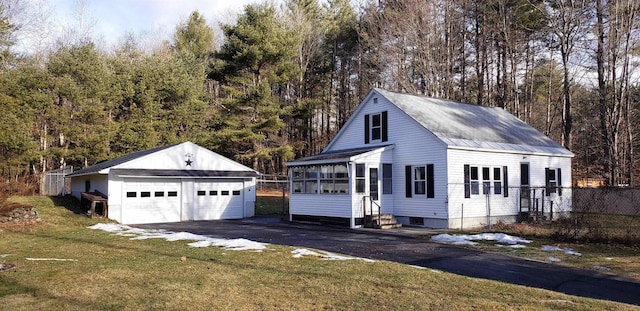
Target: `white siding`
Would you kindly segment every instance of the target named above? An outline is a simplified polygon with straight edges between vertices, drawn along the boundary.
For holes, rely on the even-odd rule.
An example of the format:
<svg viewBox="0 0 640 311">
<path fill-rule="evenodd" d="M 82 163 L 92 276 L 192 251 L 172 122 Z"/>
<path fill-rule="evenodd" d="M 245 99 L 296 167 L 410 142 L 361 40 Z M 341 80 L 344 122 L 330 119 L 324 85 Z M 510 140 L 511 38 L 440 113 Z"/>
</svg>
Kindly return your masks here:
<svg viewBox="0 0 640 311">
<path fill-rule="evenodd" d="M 393 144 L 392 157 L 392 162 L 384 158 L 383 162 L 393 164 L 393 189 L 392 200 L 384 198 L 386 202 L 382 206 L 385 212 L 390 210 L 387 205 L 391 203 L 393 215 L 414 217 L 447 218 L 446 207 L 446 178 L 447 174 L 446 159 L 446 146 L 435 136 L 397 107 L 382 97 L 373 92 L 373 96 L 367 97 L 360 107 L 345 126 L 331 144 L 329 150 L 336 150 L 379 145 Z M 427 198 L 426 195 L 406 198 L 405 191 L 405 165 L 425 165 L 434 164 L 435 198 Z M 379 113 L 386 110 L 388 114 L 388 141 L 364 144 L 364 115 Z M 372 102 L 377 96 L 377 103 Z"/>
<path fill-rule="evenodd" d="M 460 226 L 460 219 L 464 218 L 464 227 L 488 223 L 487 215 L 492 216 L 493 222 L 499 219 L 515 219 L 520 210 L 520 163 L 529 163 L 530 169 L 530 187 L 545 187 L 545 168 L 562 168 L 562 186 L 571 187 L 571 159 L 566 157 L 556 157 L 537 155 L 527 155 L 507 153 L 460 150 L 451 149 L 448 154 L 448 167 L 449 171 L 448 194 L 450 225 L 456 228 Z M 507 167 L 509 194 L 506 198 L 503 194 L 495 194 L 492 189 L 487 202 L 487 196 L 482 194 L 482 175 L 481 168 L 486 167 L 493 168 L 498 167 L 502 169 L 505 165 Z M 480 195 L 473 195 L 469 198 L 464 198 L 464 165 L 476 166 L 480 170 L 479 175 Z M 550 200 L 557 199 L 557 194 L 542 198 L 548 207 Z M 571 192 L 567 188 L 563 192 L 563 199 L 570 200 Z M 570 203 L 562 206 L 570 206 Z"/>
<path fill-rule="evenodd" d="M 108 218 L 122 223 L 122 202 L 124 194 L 123 188 L 124 184 L 121 177 L 110 175 L 108 183 L 109 190 L 108 197 Z"/>
<path fill-rule="evenodd" d="M 345 194 L 340 195 L 336 194 L 331 195 L 313 194 L 296 194 L 290 196 L 290 214 L 295 215 L 301 215 L 322 216 L 346 218 L 352 218 L 352 208 L 353 204 L 351 200 L 352 196 Z"/>
<path fill-rule="evenodd" d="M 81 200 L 81 193 L 86 192 L 85 185 L 88 180 L 90 184 L 89 192 L 93 192 L 97 190 L 106 195 L 108 194 L 108 175 L 94 174 L 93 175 L 89 175 L 73 177 L 71 179 L 71 195 Z"/>
</svg>

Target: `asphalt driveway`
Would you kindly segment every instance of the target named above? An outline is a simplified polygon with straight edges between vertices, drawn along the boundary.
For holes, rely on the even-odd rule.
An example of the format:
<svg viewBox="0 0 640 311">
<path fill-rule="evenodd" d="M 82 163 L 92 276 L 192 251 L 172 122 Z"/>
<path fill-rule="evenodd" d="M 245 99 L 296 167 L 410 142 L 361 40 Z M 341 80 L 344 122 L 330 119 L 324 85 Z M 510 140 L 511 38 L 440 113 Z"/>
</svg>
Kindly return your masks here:
<svg viewBox="0 0 640 311">
<path fill-rule="evenodd" d="M 573 295 L 640 305 L 640 282 L 586 270 L 565 267 L 492 253 L 487 253 L 471 249 L 435 243 L 420 237 L 430 231 L 423 229 L 404 229 L 378 230 L 336 228 L 317 225 L 284 222 L 273 218 L 253 218 L 240 220 L 203 221 L 139 225 L 135 227 L 153 229 L 163 229 L 176 232 L 183 231 L 212 237 L 229 239 L 242 238 L 265 243 L 310 248 L 359 257 L 391 261 L 434 269 L 471 277 L 495 280 L 515 284 L 546 289 Z"/>
</svg>

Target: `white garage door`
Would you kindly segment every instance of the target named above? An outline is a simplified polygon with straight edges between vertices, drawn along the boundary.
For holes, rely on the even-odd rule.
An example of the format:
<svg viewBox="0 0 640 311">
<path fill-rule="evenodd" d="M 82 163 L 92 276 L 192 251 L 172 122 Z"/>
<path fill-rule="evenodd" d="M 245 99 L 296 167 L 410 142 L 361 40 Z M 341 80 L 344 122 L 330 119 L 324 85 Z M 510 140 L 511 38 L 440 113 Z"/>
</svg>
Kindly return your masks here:
<svg viewBox="0 0 640 311">
<path fill-rule="evenodd" d="M 195 195 L 194 204 L 194 220 L 200 220 L 225 219 L 237 219 L 243 217 L 244 195 L 242 180 L 205 180 L 201 181 L 197 181 L 194 186 Z"/>
<path fill-rule="evenodd" d="M 181 219 L 181 183 L 179 179 L 172 180 L 160 179 L 141 179 L 127 178 L 124 182 L 124 195 L 122 213 L 122 222 L 126 224 L 158 223 L 165 222 L 179 222 Z"/>
</svg>

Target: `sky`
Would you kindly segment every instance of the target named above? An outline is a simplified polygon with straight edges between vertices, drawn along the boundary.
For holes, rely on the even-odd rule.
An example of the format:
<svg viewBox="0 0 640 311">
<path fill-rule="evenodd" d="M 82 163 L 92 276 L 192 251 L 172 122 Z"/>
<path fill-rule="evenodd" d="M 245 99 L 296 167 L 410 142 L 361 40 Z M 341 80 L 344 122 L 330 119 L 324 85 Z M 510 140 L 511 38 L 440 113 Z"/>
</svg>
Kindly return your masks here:
<svg viewBox="0 0 640 311">
<path fill-rule="evenodd" d="M 31 49 L 37 49 L 36 45 L 50 44 L 57 39 L 63 38 L 69 31 L 79 31 L 89 33 L 92 39 L 104 48 L 109 49 L 113 48 L 117 42 L 128 34 L 160 40 L 170 39 L 179 23 L 187 19 L 191 12 L 198 10 L 205 18 L 210 26 L 216 28 L 219 22 L 232 23 L 238 15 L 242 12 L 245 5 L 270 1 L 276 4 L 282 0 L 107 0 L 23 0 L 24 8 L 21 20 L 25 33 L 30 30 L 29 35 L 25 34 L 18 43 L 20 50 L 27 51 Z"/>
</svg>

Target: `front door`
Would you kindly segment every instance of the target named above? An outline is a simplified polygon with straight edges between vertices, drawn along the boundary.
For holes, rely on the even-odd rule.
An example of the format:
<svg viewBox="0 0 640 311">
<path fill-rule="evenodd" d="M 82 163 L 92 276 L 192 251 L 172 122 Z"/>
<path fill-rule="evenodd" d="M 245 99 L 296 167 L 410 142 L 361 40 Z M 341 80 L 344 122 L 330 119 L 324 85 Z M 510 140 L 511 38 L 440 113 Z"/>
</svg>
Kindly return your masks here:
<svg viewBox="0 0 640 311">
<path fill-rule="evenodd" d="M 379 194 L 378 187 L 379 189 L 378 172 L 378 168 L 370 168 L 369 171 L 369 190 L 370 196 L 373 201 L 377 201 L 379 198 Z"/>
</svg>

